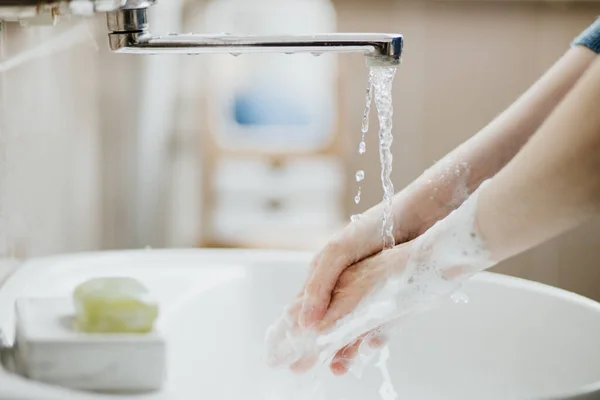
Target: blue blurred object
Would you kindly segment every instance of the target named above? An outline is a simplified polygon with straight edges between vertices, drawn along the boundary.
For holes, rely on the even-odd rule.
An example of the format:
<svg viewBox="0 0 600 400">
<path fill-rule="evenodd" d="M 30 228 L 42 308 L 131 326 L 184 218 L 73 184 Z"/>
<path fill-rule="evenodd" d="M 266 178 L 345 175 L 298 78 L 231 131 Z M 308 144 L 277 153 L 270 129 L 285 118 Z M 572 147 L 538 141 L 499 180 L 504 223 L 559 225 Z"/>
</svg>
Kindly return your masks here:
<svg viewBox="0 0 600 400">
<path fill-rule="evenodd" d="M 251 91 L 237 94 L 234 100 L 233 107 L 234 120 L 241 125 L 279 125 L 296 126 L 309 125 L 311 121 L 304 104 L 291 98 L 282 96 L 275 93 L 264 91 Z"/>
</svg>

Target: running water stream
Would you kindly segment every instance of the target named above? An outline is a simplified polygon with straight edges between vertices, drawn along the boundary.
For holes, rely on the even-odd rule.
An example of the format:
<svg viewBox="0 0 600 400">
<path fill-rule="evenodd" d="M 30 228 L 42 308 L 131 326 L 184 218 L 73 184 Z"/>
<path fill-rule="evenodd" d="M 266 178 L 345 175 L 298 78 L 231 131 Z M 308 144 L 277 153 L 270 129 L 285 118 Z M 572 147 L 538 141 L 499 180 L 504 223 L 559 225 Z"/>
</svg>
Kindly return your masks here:
<svg viewBox="0 0 600 400">
<path fill-rule="evenodd" d="M 382 228 L 383 244 L 384 249 L 394 248 L 395 242 L 393 231 L 393 222 L 392 207 L 394 192 L 394 187 L 391 178 L 393 163 L 393 158 L 391 150 L 393 139 L 392 129 L 393 123 L 392 119 L 393 115 L 392 92 L 393 83 L 397 68 L 395 67 L 377 67 L 371 69 L 373 87 L 375 94 L 375 104 L 377 109 L 380 127 L 379 134 L 380 150 L 381 172 L 381 176 L 383 191 L 383 224 Z"/>
<path fill-rule="evenodd" d="M 394 193 L 394 188 L 391 178 L 393 159 L 391 147 L 393 141 L 392 126 L 393 111 L 392 96 L 393 83 L 397 67 L 371 67 L 369 73 L 368 85 L 366 92 L 366 104 L 361 127 L 362 136 L 358 148 L 358 152 L 362 157 L 366 152 L 366 146 L 365 137 L 369 129 L 369 116 L 372 103 L 374 98 L 379 120 L 379 137 L 381 172 L 381 178 L 383 190 L 382 239 L 384 249 L 394 248 L 395 242 L 393 231 L 393 224 L 392 205 Z M 364 170 L 359 170 L 354 177 L 359 184 L 358 192 L 354 199 L 356 204 L 361 203 L 362 187 L 361 183 L 365 177 Z M 351 219 L 353 223 L 358 220 L 359 215 L 353 215 Z"/>
</svg>

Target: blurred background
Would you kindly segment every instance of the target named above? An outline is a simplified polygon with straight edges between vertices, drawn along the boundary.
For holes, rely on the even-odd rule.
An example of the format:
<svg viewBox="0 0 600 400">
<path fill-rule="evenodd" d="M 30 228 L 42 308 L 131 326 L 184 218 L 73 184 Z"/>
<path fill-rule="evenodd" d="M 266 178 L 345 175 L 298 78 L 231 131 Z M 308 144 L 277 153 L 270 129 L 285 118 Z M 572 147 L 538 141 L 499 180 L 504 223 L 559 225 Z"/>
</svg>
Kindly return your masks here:
<svg viewBox="0 0 600 400">
<path fill-rule="evenodd" d="M 236 247 L 316 250 L 354 215 L 381 201 L 376 116 L 367 137 L 367 155 L 357 155 L 368 74 L 363 55 L 285 56 L 136 56 L 111 54 L 108 50 L 104 16 L 85 20 L 63 20 L 56 28 L 3 25 L 0 41 L 0 257 L 25 258 L 89 250 L 155 247 Z M 570 41 L 600 14 L 600 2 L 591 1 L 269 0 L 162 0 L 152 11 L 154 32 L 307 33 L 337 31 L 401 32 L 406 38 L 405 56 L 394 85 L 394 185 L 400 189 L 443 155 L 483 127 L 535 81 L 568 48 Z M 497 271 L 562 287 L 600 300 L 600 224 L 592 223 L 497 267 Z M 353 176 L 358 169 L 365 170 L 361 204 L 353 203 L 357 185 Z"/>
</svg>

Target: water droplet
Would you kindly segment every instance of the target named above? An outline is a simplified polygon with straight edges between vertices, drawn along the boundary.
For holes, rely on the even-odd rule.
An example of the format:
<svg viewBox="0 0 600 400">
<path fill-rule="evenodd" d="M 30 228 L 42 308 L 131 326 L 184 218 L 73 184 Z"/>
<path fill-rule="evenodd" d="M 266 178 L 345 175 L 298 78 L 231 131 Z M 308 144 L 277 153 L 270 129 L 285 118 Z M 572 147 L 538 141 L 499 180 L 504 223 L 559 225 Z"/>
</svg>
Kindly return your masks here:
<svg viewBox="0 0 600 400">
<path fill-rule="evenodd" d="M 358 151 L 361 155 L 366 153 L 366 143 L 363 141 L 361 141 L 359 145 Z"/>
<path fill-rule="evenodd" d="M 359 186 L 357 194 L 354 199 L 355 203 L 358 205 L 360 203 L 361 199 L 361 194 L 362 188 Z"/>
<path fill-rule="evenodd" d="M 368 114 L 365 114 L 365 116 L 363 119 L 361 130 L 361 132 L 365 134 L 368 132 L 369 128 L 369 121 Z"/>
<path fill-rule="evenodd" d="M 235 53 L 233 52 L 229 54 L 234 57 L 238 57 L 243 53 Z"/>
<path fill-rule="evenodd" d="M 451 295 L 452 302 L 453 301 L 458 304 L 465 304 L 469 303 L 469 299 L 467 295 L 465 293 L 461 292 L 456 292 Z"/>
<path fill-rule="evenodd" d="M 360 218 L 360 215 L 358 214 L 354 215 L 352 215 L 351 218 L 351 222 L 353 223 L 357 222 Z"/>
<path fill-rule="evenodd" d="M 355 175 L 356 182 L 360 182 L 364 180 L 365 176 L 364 172 L 363 170 L 359 170 Z"/>
<path fill-rule="evenodd" d="M 312 55 L 316 57 L 318 57 L 322 55 L 324 53 L 320 52 L 311 52 Z"/>
</svg>

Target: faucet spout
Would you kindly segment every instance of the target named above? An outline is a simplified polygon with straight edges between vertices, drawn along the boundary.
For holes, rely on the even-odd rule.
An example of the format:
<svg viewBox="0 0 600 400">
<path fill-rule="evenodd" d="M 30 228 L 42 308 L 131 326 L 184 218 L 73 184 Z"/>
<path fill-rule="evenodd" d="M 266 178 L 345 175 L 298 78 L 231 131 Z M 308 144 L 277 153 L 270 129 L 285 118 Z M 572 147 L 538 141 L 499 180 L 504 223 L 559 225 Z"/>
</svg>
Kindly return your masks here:
<svg viewBox="0 0 600 400">
<path fill-rule="evenodd" d="M 216 35 L 192 34 L 172 34 L 161 36 L 153 36 L 150 32 L 145 9 L 125 10 L 108 13 L 109 40 L 111 50 L 118 53 L 151 54 L 204 54 L 227 53 L 235 54 L 258 53 L 283 53 L 290 54 L 303 53 L 360 52 L 376 60 L 378 64 L 389 64 L 394 65 L 400 63 L 403 47 L 403 36 L 398 34 L 364 33 L 363 34 L 345 33 L 306 35 L 244 36 L 238 36 L 226 34 Z"/>
</svg>

